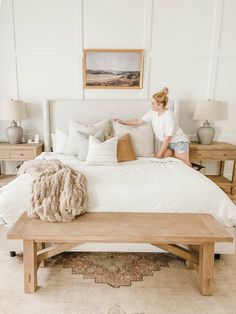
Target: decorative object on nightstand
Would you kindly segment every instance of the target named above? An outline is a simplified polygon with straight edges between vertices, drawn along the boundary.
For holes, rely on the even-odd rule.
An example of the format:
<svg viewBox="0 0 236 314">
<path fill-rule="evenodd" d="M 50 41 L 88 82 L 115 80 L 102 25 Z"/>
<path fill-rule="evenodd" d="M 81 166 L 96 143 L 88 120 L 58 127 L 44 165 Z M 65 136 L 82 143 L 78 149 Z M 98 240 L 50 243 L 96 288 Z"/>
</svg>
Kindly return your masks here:
<svg viewBox="0 0 236 314">
<path fill-rule="evenodd" d="M 3 120 L 12 120 L 11 125 L 11 126 L 6 129 L 6 133 L 8 140 L 9 144 L 17 144 L 22 143 L 23 133 L 23 129 L 21 126 L 17 126 L 17 124 L 15 120 L 22 120 L 26 119 L 26 114 L 24 102 L 20 101 L 12 100 L 8 101 L 4 101 L 0 102 L 0 119 Z"/>
<path fill-rule="evenodd" d="M 192 162 L 191 164 L 193 169 L 194 169 L 204 174 L 205 174 L 205 169 L 206 167 L 200 164 L 194 163 Z"/>
<path fill-rule="evenodd" d="M 214 138 L 215 132 L 215 128 L 211 126 L 209 120 L 211 121 L 219 120 L 223 119 L 224 115 L 223 114 L 223 105 L 224 103 L 220 101 L 215 101 L 210 100 L 206 101 L 199 101 L 195 109 L 193 119 L 196 120 L 206 120 L 203 124 L 203 126 L 198 128 L 197 130 L 197 134 L 198 142 L 201 144 L 207 145 L 212 144 Z"/>
</svg>

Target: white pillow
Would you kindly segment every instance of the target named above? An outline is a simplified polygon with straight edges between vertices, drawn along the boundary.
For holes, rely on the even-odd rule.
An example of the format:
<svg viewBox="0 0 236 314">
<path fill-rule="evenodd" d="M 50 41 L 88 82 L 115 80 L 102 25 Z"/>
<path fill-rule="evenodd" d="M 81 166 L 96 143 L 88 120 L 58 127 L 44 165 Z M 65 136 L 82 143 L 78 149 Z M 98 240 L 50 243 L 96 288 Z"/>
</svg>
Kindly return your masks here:
<svg viewBox="0 0 236 314">
<path fill-rule="evenodd" d="M 117 149 L 118 137 L 114 137 L 104 142 L 100 142 L 98 139 L 93 136 L 89 135 L 89 147 L 86 162 L 88 164 L 98 164 L 117 163 Z"/>
<path fill-rule="evenodd" d="M 99 131 L 99 130 L 104 129 L 105 131 L 105 135 L 108 135 L 110 131 L 110 120 L 108 119 L 98 122 L 92 125 L 86 125 L 80 122 L 73 119 L 69 119 L 68 132 L 68 138 L 64 149 L 64 153 L 70 155 L 78 155 L 78 131 L 85 133 L 89 135 L 93 135 Z"/>
<path fill-rule="evenodd" d="M 56 132 L 51 134 L 52 138 L 53 148 L 53 152 L 62 154 L 64 152 L 64 148 L 67 141 L 67 134 L 64 132 L 57 129 L 56 128 Z"/>
<path fill-rule="evenodd" d="M 118 136 L 119 137 L 124 135 L 128 133 L 131 135 L 132 141 L 136 156 L 145 157 L 153 157 L 154 155 L 154 135 L 152 127 L 150 123 L 146 123 L 142 125 L 138 126 L 133 126 L 121 124 L 116 121 L 112 121 L 113 132 L 114 136 Z"/>
</svg>

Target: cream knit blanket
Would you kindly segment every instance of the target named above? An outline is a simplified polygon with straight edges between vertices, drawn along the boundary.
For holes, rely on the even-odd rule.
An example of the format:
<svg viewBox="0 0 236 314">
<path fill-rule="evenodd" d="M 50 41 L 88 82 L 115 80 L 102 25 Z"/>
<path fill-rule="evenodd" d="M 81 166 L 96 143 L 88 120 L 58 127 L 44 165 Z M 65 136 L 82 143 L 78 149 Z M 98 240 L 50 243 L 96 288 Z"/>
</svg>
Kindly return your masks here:
<svg viewBox="0 0 236 314">
<path fill-rule="evenodd" d="M 32 186 L 32 192 L 31 207 L 28 213 L 30 217 L 40 217 L 41 220 L 52 222 L 70 222 L 77 216 L 87 211 L 88 200 L 87 189 L 87 184 L 85 176 L 79 172 L 74 170 L 69 167 L 64 165 L 58 160 L 52 160 L 48 161 L 42 160 L 32 160 L 24 163 L 20 168 L 18 174 L 26 172 L 32 175 L 34 179 Z"/>
</svg>

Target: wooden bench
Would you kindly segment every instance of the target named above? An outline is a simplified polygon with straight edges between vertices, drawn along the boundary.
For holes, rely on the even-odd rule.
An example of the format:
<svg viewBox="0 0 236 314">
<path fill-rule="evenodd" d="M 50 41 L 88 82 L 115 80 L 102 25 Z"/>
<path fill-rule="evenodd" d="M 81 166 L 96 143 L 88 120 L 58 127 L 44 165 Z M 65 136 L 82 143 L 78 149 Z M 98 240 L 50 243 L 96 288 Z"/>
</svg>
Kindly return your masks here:
<svg viewBox="0 0 236 314">
<path fill-rule="evenodd" d="M 149 243 L 163 249 L 184 259 L 193 265 L 198 272 L 198 287 L 202 295 L 212 295 L 213 291 L 214 255 L 214 247 L 216 242 L 232 242 L 233 238 L 225 230 L 210 214 L 192 214 L 146 213 L 87 213 L 79 217 L 74 221 L 70 223 L 52 223 L 44 222 L 38 219 L 29 218 L 24 212 L 8 233 L 8 239 L 22 239 L 24 246 L 24 291 L 32 293 L 35 292 L 37 285 L 37 271 L 41 262 L 48 258 L 70 249 L 82 243 Z M 43 243 L 51 243 L 50 247 L 44 248 Z M 187 245 L 188 249 L 182 247 L 179 245 Z"/>
</svg>

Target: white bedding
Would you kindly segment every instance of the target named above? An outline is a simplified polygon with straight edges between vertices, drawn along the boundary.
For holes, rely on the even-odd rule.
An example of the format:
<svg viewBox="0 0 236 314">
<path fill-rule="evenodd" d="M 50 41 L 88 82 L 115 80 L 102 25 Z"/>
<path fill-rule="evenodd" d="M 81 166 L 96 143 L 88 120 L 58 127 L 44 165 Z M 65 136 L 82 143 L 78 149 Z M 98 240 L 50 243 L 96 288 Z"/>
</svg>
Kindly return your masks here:
<svg viewBox="0 0 236 314">
<path fill-rule="evenodd" d="M 173 158 L 168 158 L 159 160 L 155 158 L 140 158 L 135 161 L 124 162 L 113 165 L 87 165 L 75 157 L 50 153 L 42 153 L 37 159 L 49 159 L 56 158 L 75 169 L 80 171 L 86 176 L 88 183 L 89 207 L 89 211 L 112 211 L 135 212 L 188 212 L 211 213 L 223 226 L 230 227 L 236 225 L 236 207 L 220 188 L 202 174 L 187 166 L 184 163 Z M 31 184 L 32 180 L 31 176 L 27 174 L 23 174 L 18 177 L 8 185 L 0 189 L 0 224 L 13 224 L 22 212 L 27 210 L 30 204 Z"/>
</svg>

